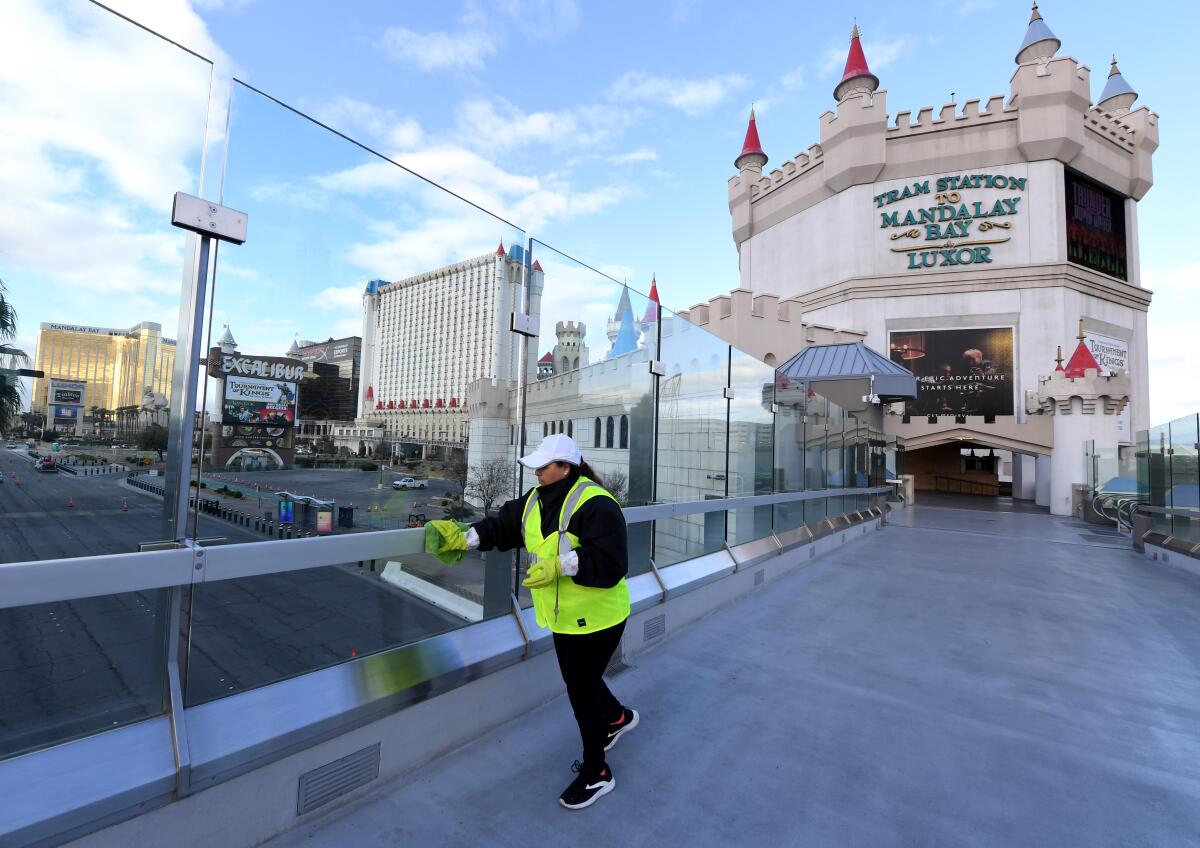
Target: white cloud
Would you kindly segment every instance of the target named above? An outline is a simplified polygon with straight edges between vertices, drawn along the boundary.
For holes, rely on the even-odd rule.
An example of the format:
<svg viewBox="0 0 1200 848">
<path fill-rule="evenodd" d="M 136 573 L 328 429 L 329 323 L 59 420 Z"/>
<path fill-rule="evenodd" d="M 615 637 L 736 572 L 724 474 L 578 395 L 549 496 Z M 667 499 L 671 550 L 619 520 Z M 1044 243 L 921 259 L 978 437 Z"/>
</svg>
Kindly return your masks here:
<svg viewBox="0 0 1200 848">
<path fill-rule="evenodd" d="M 323 123 L 363 143 L 390 149 L 410 149 L 419 145 L 425 136 L 420 125 L 413 117 L 401 118 L 394 110 L 383 109 L 366 102 L 347 97 L 340 97 L 319 105 L 312 110 L 313 116 Z"/>
<path fill-rule="evenodd" d="M 806 79 L 806 70 L 805 66 L 801 65 L 787 72 L 781 77 L 780 84 L 786 89 L 792 91 L 800 89 L 804 86 Z"/>
<path fill-rule="evenodd" d="M 357 312 L 361 312 L 362 308 L 363 288 L 359 286 L 342 286 L 338 287 L 327 287 L 317 294 L 311 300 L 312 305 L 323 311 L 346 310 Z"/>
<path fill-rule="evenodd" d="M 641 102 L 672 107 L 690 116 L 700 115 L 723 102 L 732 94 L 746 87 L 750 82 L 740 74 L 720 75 L 702 79 L 669 78 L 652 76 L 639 71 L 630 71 L 621 76 L 608 90 L 610 100 L 621 102 Z"/>
<path fill-rule="evenodd" d="M 523 34 L 535 41 L 549 41 L 556 40 L 576 30 L 580 22 L 580 10 L 576 0 L 494 0 L 493 8 L 508 17 Z M 485 18 L 488 11 L 479 7 Z"/>
<path fill-rule="evenodd" d="M 381 39 L 381 45 L 393 58 L 413 64 L 426 71 L 483 67 L 484 61 L 498 51 L 498 39 L 495 34 L 482 30 L 466 30 L 457 33 L 437 32 L 419 33 L 404 27 L 390 27 L 385 30 Z"/>
<path fill-rule="evenodd" d="M 0 266 L 27 323 L 50 320 L 123 326 L 165 316 L 164 331 L 174 334 L 186 237 L 168 224 L 171 197 L 177 189 L 195 193 L 210 95 L 211 65 L 90 3 L 52 4 L 23 0 L 5 5 L 5 25 L 0 31 L 0 112 L 6 119 L 0 142 Z M 183 0 L 126 0 L 113 4 L 120 11 L 197 50 L 222 59 L 201 21 Z"/>
<path fill-rule="evenodd" d="M 655 149 L 647 147 L 642 147 L 626 153 L 607 156 L 605 160 L 613 164 L 626 164 L 655 161 L 658 161 L 658 155 Z"/>
</svg>

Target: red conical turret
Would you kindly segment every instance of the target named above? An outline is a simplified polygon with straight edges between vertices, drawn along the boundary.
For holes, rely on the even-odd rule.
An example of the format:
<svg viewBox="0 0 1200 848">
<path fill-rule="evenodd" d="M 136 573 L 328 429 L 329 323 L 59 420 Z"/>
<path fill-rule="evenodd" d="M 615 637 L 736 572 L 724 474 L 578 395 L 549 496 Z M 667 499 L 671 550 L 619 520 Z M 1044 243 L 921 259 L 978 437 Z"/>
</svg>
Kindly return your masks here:
<svg viewBox="0 0 1200 848">
<path fill-rule="evenodd" d="M 875 91 L 879 84 L 878 78 L 871 73 L 861 44 L 859 29 L 856 22 L 852 30 L 849 50 L 842 80 L 835 89 L 834 96 L 839 103 L 854 94 L 870 93 Z"/>
<path fill-rule="evenodd" d="M 499 256 L 506 256 L 506 252 L 504 248 L 502 240 L 501 240 L 498 248 L 496 254 Z"/>
<path fill-rule="evenodd" d="M 536 272 L 542 272 L 543 270 L 541 265 L 539 261 L 535 259 L 535 260 L 532 266 L 532 270 Z"/>
<path fill-rule="evenodd" d="M 1080 341 L 1076 349 L 1067 363 L 1065 370 L 1066 377 L 1084 377 L 1087 369 L 1095 369 L 1099 374 L 1102 370 L 1095 358 L 1084 342 Z"/>
<path fill-rule="evenodd" d="M 767 163 L 768 158 L 761 146 L 756 125 L 756 119 L 754 107 L 752 106 L 743 147 L 741 152 L 735 161 L 735 167 L 740 171 L 747 168 L 761 172 L 762 167 Z"/>
<path fill-rule="evenodd" d="M 643 323 L 649 323 L 656 322 L 658 318 L 659 297 L 656 285 L 656 275 L 652 275 L 652 284 L 649 297 L 651 302 L 649 303 L 643 318 Z"/>
</svg>

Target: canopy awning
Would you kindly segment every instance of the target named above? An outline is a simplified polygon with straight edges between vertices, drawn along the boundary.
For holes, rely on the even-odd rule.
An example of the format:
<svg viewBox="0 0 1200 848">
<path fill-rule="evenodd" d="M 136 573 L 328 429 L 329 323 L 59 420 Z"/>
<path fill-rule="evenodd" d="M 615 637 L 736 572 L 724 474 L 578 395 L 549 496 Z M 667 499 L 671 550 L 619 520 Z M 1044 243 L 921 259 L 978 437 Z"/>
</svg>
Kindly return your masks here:
<svg viewBox="0 0 1200 848">
<path fill-rule="evenodd" d="M 884 402 L 892 402 L 916 397 L 917 381 L 912 372 L 860 342 L 808 346 L 777 369 L 777 374 L 790 382 L 814 382 L 863 379 L 872 380 L 874 393 Z"/>
</svg>

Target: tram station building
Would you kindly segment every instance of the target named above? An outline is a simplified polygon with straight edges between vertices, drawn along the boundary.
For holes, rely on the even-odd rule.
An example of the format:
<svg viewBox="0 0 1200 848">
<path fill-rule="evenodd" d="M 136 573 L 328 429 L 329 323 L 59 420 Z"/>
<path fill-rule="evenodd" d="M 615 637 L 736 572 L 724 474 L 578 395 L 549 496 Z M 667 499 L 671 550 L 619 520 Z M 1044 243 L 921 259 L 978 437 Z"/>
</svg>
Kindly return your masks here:
<svg viewBox="0 0 1200 848">
<path fill-rule="evenodd" d="M 740 289 L 689 310 L 691 319 L 743 349 L 756 349 L 756 340 L 779 339 L 776 350 L 758 352 L 766 361 L 783 363 L 805 345 L 809 326 L 836 328 L 910 368 L 920 381 L 917 400 L 886 407 L 886 433 L 902 438 L 918 489 L 955 491 L 967 477 L 966 448 L 1012 452 L 1012 494 L 1048 505 L 1053 454 L 1067 451 L 1052 467 L 1081 475 L 1085 458 L 1080 436 L 1108 449 L 1131 451 L 1132 433 L 1149 426 L 1146 318 L 1152 294 L 1141 285 L 1138 240 L 1138 204 L 1152 186 L 1152 156 L 1158 145 L 1158 116 L 1146 107 L 1132 108 L 1137 96 L 1113 59 L 1095 100 L 1090 66 L 1058 53 L 1061 44 L 1036 7 L 1017 49 L 1009 94 L 890 113 L 886 92 L 870 69 L 855 26 L 842 79 L 834 89 L 835 108 L 820 116 L 816 144 L 768 169 L 768 149 L 796 144 L 760 133 L 753 110 L 728 194 L 733 238 L 739 255 Z M 1061 444 L 1037 394 L 1079 342 L 1093 354 L 1101 376 L 1128 373 L 1129 398 L 1119 414 L 1096 415 Z"/>
</svg>

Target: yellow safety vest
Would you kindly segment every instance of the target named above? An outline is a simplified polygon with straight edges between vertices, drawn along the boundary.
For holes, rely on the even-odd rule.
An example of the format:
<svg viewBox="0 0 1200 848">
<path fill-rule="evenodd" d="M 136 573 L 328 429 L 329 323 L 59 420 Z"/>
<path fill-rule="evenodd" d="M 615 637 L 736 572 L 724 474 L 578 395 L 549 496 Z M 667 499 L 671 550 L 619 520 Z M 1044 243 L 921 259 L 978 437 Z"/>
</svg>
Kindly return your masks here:
<svg viewBox="0 0 1200 848">
<path fill-rule="evenodd" d="M 552 585 L 531 591 L 537 623 L 556 633 L 581 634 L 602 630 L 624 621 L 631 613 L 628 587 L 624 577 L 613 588 L 597 588 L 578 585 L 571 576 L 560 576 Z M 525 549 L 537 559 L 561 555 L 580 546 L 579 538 L 566 530 L 573 514 L 584 503 L 594 497 L 613 497 L 602 486 L 581 475 L 564 500 L 558 523 L 559 529 L 547 536 L 542 535 L 542 516 L 536 488 L 531 491 L 524 508 L 523 529 Z"/>
</svg>

